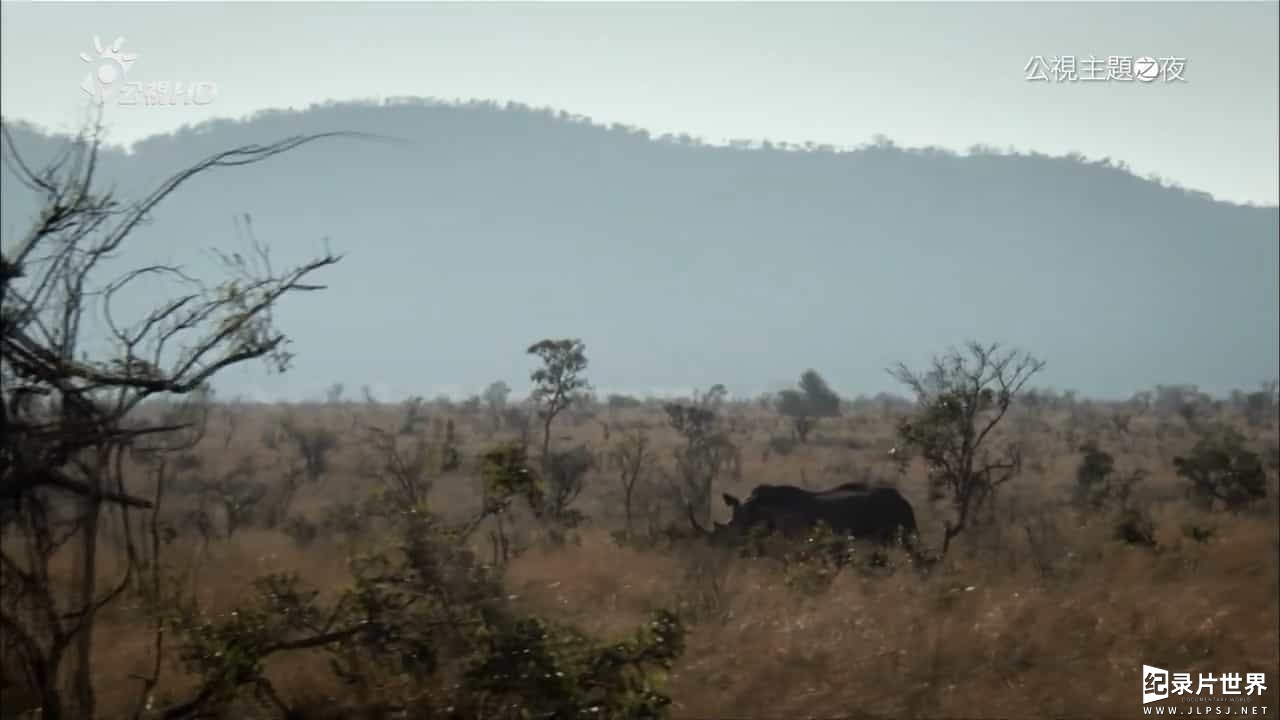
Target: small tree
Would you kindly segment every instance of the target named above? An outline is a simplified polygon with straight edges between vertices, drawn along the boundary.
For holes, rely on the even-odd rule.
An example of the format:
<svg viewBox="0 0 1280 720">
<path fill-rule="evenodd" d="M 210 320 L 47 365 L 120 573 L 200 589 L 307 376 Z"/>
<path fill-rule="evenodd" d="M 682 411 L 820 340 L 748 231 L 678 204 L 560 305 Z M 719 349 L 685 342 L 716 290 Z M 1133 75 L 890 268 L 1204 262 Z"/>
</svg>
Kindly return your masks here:
<svg viewBox="0 0 1280 720">
<path fill-rule="evenodd" d="M 339 447 L 339 435 L 327 427 L 307 424 L 299 420 L 293 412 L 288 412 L 278 423 L 278 434 L 270 438 L 268 445 L 285 455 L 283 446 L 292 446 L 295 456 L 283 458 L 286 464 L 283 480 L 283 495 L 279 511 L 287 513 L 292 500 L 298 489 L 301 481 L 313 484 L 318 483 L 330 469 L 332 453 Z"/>
<path fill-rule="evenodd" d="M 809 435 L 819 419 L 826 417 L 835 417 L 840 415 L 840 398 L 828 385 L 817 371 L 810 369 L 803 373 L 798 384 L 799 390 L 784 390 L 778 394 L 778 410 L 782 415 L 791 418 L 795 435 L 799 443 L 806 443 Z"/>
<path fill-rule="evenodd" d="M 607 408 L 612 411 L 642 407 L 642 402 L 638 399 L 629 395 L 617 394 L 609 394 L 606 400 Z"/>
<path fill-rule="evenodd" d="M 428 437 L 428 419 L 422 414 L 420 398 L 412 398 L 403 405 L 403 414 L 395 433 L 374 425 L 365 425 L 360 447 L 362 456 L 357 472 L 365 478 L 382 484 L 386 492 L 405 507 L 415 507 L 425 502 L 434 481 L 443 470 L 445 449 L 439 441 L 432 443 Z"/>
<path fill-rule="evenodd" d="M 1001 352 L 998 344 L 984 345 L 971 341 L 964 352 L 955 350 L 935 359 L 927 372 L 915 373 L 902 364 L 888 372 L 896 379 L 909 387 L 915 395 L 919 409 L 915 417 L 899 422 L 898 431 L 904 443 L 914 448 L 928 464 L 931 489 L 934 495 L 949 499 L 954 516 L 946 521 L 942 553 L 946 553 L 952 540 L 966 528 L 999 486 L 1013 477 L 1020 464 L 1020 449 L 1014 444 L 1007 444 L 996 452 L 987 446 L 992 431 L 1004 417 L 1015 398 L 1030 378 L 1044 367 L 1044 362 L 1019 351 Z"/>
<path fill-rule="evenodd" d="M 1276 387 L 1277 383 L 1273 381 L 1262 382 L 1262 389 L 1246 395 L 1241 402 L 1247 423 L 1252 427 L 1266 427 L 1276 419 L 1277 414 Z"/>
<path fill-rule="evenodd" d="M 527 449 L 530 442 L 532 418 L 531 410 L 526 407 L 512 405 L 507 407 L 503 414 L 503 425 L 509 429 L 516 429 L 518 436 L 518 441 L 521 446 Z"/>
<path fill-rule="evenodd" d="M 340 382 L 335 382 L 328 387 L 325 392 L 325 403 L 330 406 L 335 406 L 342 403 L 345 393 L 345 384 Z"/>
<path fill-rule="evenodd" d="M 578 392 L 574 394 L 567 409 L 567 413 L 573 425 L 580 426 L 594 419 L 599 407 L 599 401 L 590 390 Z"/>
<path fill-rule="evenodd" d="M 543 519 L 547 521 L 552 541 L 558 543 L 563 542 L 565 529 L 576 527 L 583 520 L 583 515 L 570 507 L 582 493 L 587 475 L 595 466 L 595 456 L 586 445 L 581 445 L 567 450 L 552 451 L 545 462 L 545 504 L 542 510 Z"/>
<path fill-rule="evenodd" d="M 541 456 L 544 473 L 549 457 L 551 426 L 556 416 L 572 404 L 577 394 L 591 387 L 583 375 L 588 365 L 583 341 L 575 339 L 556 340 L 544 339 L 529 347 L 526 353 L 538 356 L 542 362 L 542 367 L 535 369 L 530 376 L 535 386 L 530 398 L 539 406 L 538 415 L 542 419 L 544 433 Z"/>
<path fill-rule="evenodd" d="M 618 478 L 624 494 L 624 506 L 627 538 L 631 537 L 633 530 L 633 505 L 634 491 L 654 459 L 649 435 L 643 428 L 637 428 L 629 431 L 619 438 L 609 453 L 609 463 L 618 474 Z"/>
<path fill-rule="evenodd" d="M 251 457 L 245 456 L 229 470 L 216 478 L 204 483 L 204 492 L 222 511 L 224 523 L 224 537 L 229 540 L 237 530 L 248 525 L 257 511 L 259 505 L 268 494 L 268 485 L 255 479 L 256 469 Z"/>
<path fill-rule="evenodd" d="M 1098 508 L 1104 504 L 1106 494 L 1104 490 L 1114 471 L 1114 457 L 1091 443 L 1081 447 L 1082 457 L 1076 473 L 1075 501 L 1082 506 Z"/>
<path fill-rule="evenodd" d="M 1076 504 L 1082 508 L 1093 510 L 1099 510 L 1109 507 L 1124 509 L 1128 507 L 1128 502 L 1133 489 L 1146 475 L 1141 469 L 1117 476 L 1114 459 L 1112 455 L 1093 444 L 1085 444 L 1080 450 L 1082 454 L 1081 461 L 1077 468 L 1074 497 Z"/>
<path fill-rule="evenodd" d="M 673 452 L 677 477 L 681 485 L 680 490 L 688 509 L 701 515 L 701 520 L 706 521 L 710 516 L 711 489 L 716 478 L 726 469 L 731 469 L 736 473 L 740 470 L 738 450 L 722 427 L 713 405 L 709 405 L 704 397 L 691 404 L 671 403 L 663 405 L 670 424 L 684 440 Z M 712 392 L 706 397 L 717 398 L 719 394 Z"/>
<path fill-rule="evenodd" d="M 542 481 L 528 463 L 526 449 L 521 443 L 509 443 L 489 450 L 481 458 L 484 504 L 475 524 L 490 516 L 494 518 L 494 529 L 490 534 L 493 550 L 493 563 L 497 566 L 504 565 L 511 556 L 512 552 L 509 539 L 506 534 L 504 518 L 517 498 L 523 498 L 532 512 L 540 512 L 546 500 Z"/>
<path fill-rule="evenodd" d="M 503 416 L 512 389 L 503 381 L 495 381 L 485 388 L 482 398 L 492 423 L 492 427 L 495 432 L 501 428 Z"/>
<path fill-rule="evenodd" d="M 704 393 L 700 395 L 695 391 L 694 396 L 695 401 L 713 412 L 718 413 L 722 410 L 728 398 L 728 389 L 722 384 L 717 383 L 713 385 Z"/>
<path fill-rule="evenodd" d="M 1174 457 L 1173 463 L 1177 474 L 1192 484 L 1188 491 L 1195 500 L 1208 508 L 1220 502 L 1229 510 L 1235 511 L 1266 496 L 1266 474 L 1261 457 L 1247 447 L 1244 437 L 1233 428 L 1223 427 L 1210 432 L 1201 438 L 1186 457 Z"/>
</svg>

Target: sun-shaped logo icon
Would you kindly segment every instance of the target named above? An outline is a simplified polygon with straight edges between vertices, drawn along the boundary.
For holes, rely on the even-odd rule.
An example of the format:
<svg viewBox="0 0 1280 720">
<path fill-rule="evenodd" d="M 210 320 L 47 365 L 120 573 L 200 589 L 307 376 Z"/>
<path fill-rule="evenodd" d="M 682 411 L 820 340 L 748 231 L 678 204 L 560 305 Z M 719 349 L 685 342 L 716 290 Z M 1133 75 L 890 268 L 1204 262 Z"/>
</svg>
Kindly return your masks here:
<svg viewBox="0 0 1280 720">
<path fill-rule="evenodd" d="M 116 83 L 124 78 L 137 58 L 137 54 L 120 51 L 126 39 L 118 36 L 110 46 L 105 46 L 98 36 L 94 36 L 93 42 L 96 55 L 83 51 L 79 56 L 83 62 L 96 66 L 85 77 L 81 85 L 82 90 L 100 103 L 114 94 Z"/>
</svg>

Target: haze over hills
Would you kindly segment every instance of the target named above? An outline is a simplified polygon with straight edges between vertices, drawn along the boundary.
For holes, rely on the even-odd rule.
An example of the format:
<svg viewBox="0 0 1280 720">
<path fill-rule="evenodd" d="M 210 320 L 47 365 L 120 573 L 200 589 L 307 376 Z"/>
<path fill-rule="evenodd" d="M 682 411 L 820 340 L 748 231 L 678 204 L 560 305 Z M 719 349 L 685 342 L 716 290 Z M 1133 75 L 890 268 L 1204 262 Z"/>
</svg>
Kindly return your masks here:
<svg viewBox="0 0 1280 720">
<path fill-rule="evenodd" d="M 1050 363 L 1039 382 L 1100 397 L 1121 396 L 1160 383 L 1187 382 L 1218 393 L 1277 376 L 1280 353 L 1280 208 L 1235 205 L 1135 176 L 1118 163 L 987 151 L 961 156 L 935 149 L 905 150 L 886 142 L 847 152 L 772 146 L 711 146 L 520 106 L 403 101 L 392 104 L 344 103 L 260 114 L 241 122 L 218 121 L 103 153 L 102 172 L 129 198 L 197 160 L 222 150 L 302 134 L 344 129 L 399 138 L 399 143 L 333 138 L 253 166 L 216 171 L 194 180 L 165 202 L 120 264 L 170 260 L 207 266 L 204 248 L 244 249 L 232 219 L 249 213 L 256 235 L 273 246 L 277 263 L 302 261 L 326 239 L 347 258 L 320 277 L 331 290 L 290 299 L 277 315 L 299 357 L 283 378 L 237 371 L 220 378 L 219 392 L 302 397 L 335 382 L 386 388 L 389 393 L 475 392 L 497 378 L 523 389 L 532 363 L 523 349 L 542 337 L 581 337 L 587 344 L 590 380 L 601 390 L 645 391 L 726 385 L 740 395 L 791 384 L 806 367 L 818 368 L 842 395 L 899 390 L 883 369 L 901 360 L 918 367 L 938 352 L 972 337 L 1028 349 Z M 37 209 L 34 197 L 4 169 L 2 234 L 7 248 Z M 25 160 L 40 166 L 66 141 L 17 124 L 10 129 Z"/>
</svg>

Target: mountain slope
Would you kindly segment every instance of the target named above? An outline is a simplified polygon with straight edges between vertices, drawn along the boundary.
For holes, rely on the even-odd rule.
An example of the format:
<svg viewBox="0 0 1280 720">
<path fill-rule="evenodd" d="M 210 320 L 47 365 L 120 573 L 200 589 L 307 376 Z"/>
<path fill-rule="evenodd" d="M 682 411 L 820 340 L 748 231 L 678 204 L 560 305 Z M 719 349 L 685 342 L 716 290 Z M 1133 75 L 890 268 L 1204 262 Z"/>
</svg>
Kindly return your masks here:
<svg viewBox="0 0 1280 720">
<path fill-rule="evenodd" d="M 272 243 L 280 261 L 305 257 L 325 236 L 348 258 L 326 276 L 331 292 L 294 299 L 279 315 L 300 354 L 294 372 L 280 379 L 236 373 L 221 387 L 233 394 L 260 385 L 273 395 L 311 393 L 333 381 L 380 384 L 408 393 L 453 385 L 471 391 L 499 377 L 519 387 L 529 371 L 523 348 L 543 336 L 578 336 L 587 342 L 591 379 L 602 388 L 704 387 L 720 381 L 743 393 L 795 378 L 807 367 L 817 367 L 846 395 L 894 388 L 882 368 L 899 360 L 913 364 L 970 337 L 1019 345 L 1050 361 L 1043 382 L 1099 395 L 1119 395 L 1160 382 L 1193 382 L 1216 392 L 1274 376 L 1280 363 L 1280 211 L 1215 202 L 1209 195 L 1163 186 L 1111 165 L 1037 155 L 955 155 L 935 150 L 908 151 L 884 144 L 850 152 L 714 147 L 599 126 L 566 115 L 487 103 L 456 105 L 414 101 L 391 105 L 339 104 L 261 114 L 243 122 L 220 121 L 108 152 L 102 167 L 127 196 L 196 160 L 230 147 L 311 132 L 350 130 L 399 137 L 402 144 L 342 139 L 315 144 L 256 166 L 218 171 L 193 182 L 165 203 L 126 261 L 176 258 L 199 265 L 203 247 L 237 248 L 231 217 L 249 212 L 258 236 Z M 4 170 L 3 228 L 6 247 L 36 206 Z M 23 156 L 38 163 L 59 141 L 18 126 L 14 134 Z"/>
</svg>

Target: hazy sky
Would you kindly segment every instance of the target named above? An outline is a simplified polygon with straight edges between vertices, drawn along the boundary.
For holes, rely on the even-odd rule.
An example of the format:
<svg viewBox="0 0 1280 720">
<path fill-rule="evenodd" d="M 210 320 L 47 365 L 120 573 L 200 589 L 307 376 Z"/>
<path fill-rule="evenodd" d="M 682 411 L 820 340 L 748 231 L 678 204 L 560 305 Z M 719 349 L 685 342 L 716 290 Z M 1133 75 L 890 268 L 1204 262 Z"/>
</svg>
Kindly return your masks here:
<svg viewBox="0 0 1280 720">
<path fill-rule="evenodd" d="M 79 54 L 93 51 L 93 37 L 126 39 L 122 50 L 139 54 L 129 81 L 216 82 L 217 97 L 202 107 L 111 107 L 107 117 L 114 141 L 126 142 L 216 116 L 239 116 L 263 108 L 300 107 L 327 99 L 379 98 L 406 95 L 513 100 L 665 132 L 688 133 L 714 142 L 742 138 L 857 145 L 882 132 L 901 145 L 937 145 L 963 150 L 976 143 L 1125 160 L 1139 174 L 1155 173 L 1224 199 L 1273 205 L 1280 201 L 1280 135 L 1277 31 L 1280 3 L 1156 3 L 586 4 L 143 3 L 130 5 L 5 3 L 0 8 L 0 97 L 4 115 L 67 131 L 80 124 L 87 97 L 79 87 L 89 68 Z M 1027 82 L 1025 66 L 1034 55 L 1185 57 L 1184 82 Z"/>
</svg>

